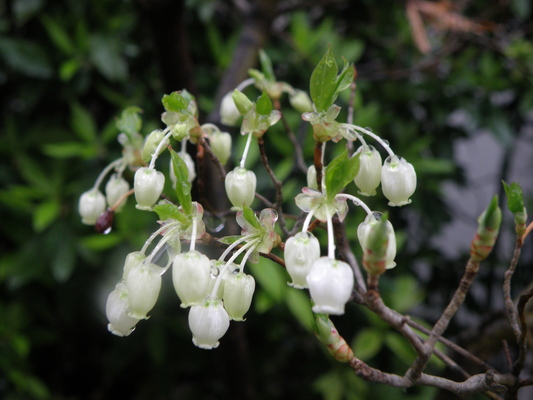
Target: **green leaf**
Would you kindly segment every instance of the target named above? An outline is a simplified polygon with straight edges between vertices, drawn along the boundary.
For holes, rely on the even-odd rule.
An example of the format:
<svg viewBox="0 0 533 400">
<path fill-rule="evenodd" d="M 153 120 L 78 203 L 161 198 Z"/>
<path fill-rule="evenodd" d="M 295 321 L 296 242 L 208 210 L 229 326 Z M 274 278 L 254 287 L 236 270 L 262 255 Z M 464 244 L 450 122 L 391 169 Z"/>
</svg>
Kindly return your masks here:
<svg viewBox="0 0 533 400">
<path fill-rule="evenodd" d="M 64 158 L 81 157 L 87 159 L 94 158 L 97 154 L 97 147 L 93 145 L 89 145 L 85 143 L 77 142 L 63 142 L 61 143 L 53 143 L 44 145 L 42 149 L 45 154 L 52 157 L 57 158 Z"/>
<path fill-rule="evenodd" d="M 142 112 L 140 108 L 135 106 L 131 106 L 123 110 L 120 117 L 116 122 L 116 126 L 119 131 L 124 133 L 130 137 L 140 131 L 142 124 L 142 120 L 138 114 Z"/>
<path fill-rule="evenodd" d="M 260 223 L 256 216 L 254 211 L 248 206 L 245 204 L 243 204 L 243 215 L 246 220 L 250 225 L 259 230 L 263 230 L 263 228 Z"/>
<path fill-rule="evenodd" d="M 188 170 L 186 165 L 182 158 L 175 151 L 171 149 L 170 151 L 171 155 L 172 165 L 173 170 L 176 177 L 176 186 L 175 188 L 177 197 L 180 204 L 185 215 L 191 215 L 193 210 L 191 195 L 191 185 L 188 179 Z"/>
<path fill-rule="evenodd" d="M 311 75 L 310 86 L 310 93 L 313 101 L 318 112 L 326 111 L 332 104 L 331 100 L 336 87 L 336 78 L 338 70 L 338 67 L 330 47 L 316 67 Z"/>
<path fill-rule="evenodd" d="M 179 207 L 174 204 L 166 202 L 160 202 L 153 207 L 153 209 L 158 215 L 161 220 L 174 219 L 185 225 L 189 225 L 189 221 L 185 215 L 179 210 Z"/>
<path fill-rule="evenodd" d="M 347 60 L 343 58 L 344 62 L 344 65 L 342 70 L 338 77 L 336 78 L 335 87 L 331 101 L 332 105 L 340 92 L 350 87 L 351 84 L 354 78 L 355 68 L 353 64 L 349 64 Z"/>
<path fill-rule="evenodd" d="M 33 214 L 33 227 L 36 232 L 40 232 L 47 228 L 57 217 L 60 211 L 60 205 L 58 201 L 54 200 L 49 200 L 39 205 L 35 210 Z"/>
<path fill-rule="evenodd" d="M 387 346 L 395 355 L 407 365 L 411 365 L 416 357 L 416 353 L 407 340 L 406 340 L 399 334 L 395 332 L 388 332 L 385 337 L 385 342 Z"/>
<path fill-rule="evenodd" d="M 41 79 L 50 78 L 53 74 L 53 68 L 47 52 L 42 47 L 31 41 L 19 39 L 13 39 L 2 37 L 0 40 L 0 58 L 4 59 L 5 63 L 11 68 L 19 74 Z"/>
<path fill-rule="evenodd" d="M 367 328 L 360 331 L 354 340 L 351 346 L 353 350 L 357 357 L 364 361 L 370 360 L 373 357 L 381 350 L 384 340 L 384 333 L 380 329 L 372 328 Z"/>
<path fill-rule="evenodd" d="M 80 69 L 81 65 L 80 61 L 76 58 L 71 58 L 71 59 L 64 61 L 61 65 L 59 69 L 59 75 L 62 81 L 69 81 L 76 73 L 79 69 Z"/>
<path fill-rule="evenodd" d="M 344 152 L 330 162 L 325 171 L 326 177 L 325 176 L 326 182 L 327 198 L 331 200 L 349 183 L 355 178 L 359 170 L 359 161 L 360 153 L 348 158 L 348 153 L 346 149 Z"/>
<path fill-rule="evenodd" d="M 110 233 L 106 235 L 97 234 L 86 236 L 79 240 L 82 246 L 94 251 L 100 251 L 110 249 L 116 246 L 123 240 L 121 236 L 116 233 Z"/>
<path fill-rule="evenodd" d="M 505 191 L 507 197 L 508 209 L 513 213 L 520 213 L 524 211 L 524 202 L 522 189 L 518 183 L 513 182 L 509 185 L 505 182 L 502 181 Z"/>
<path fill-rule="evenodd" d="M 123 45 L 119 38 L 110 34 L 106 35 L 96 34 L 98 35 L 91 36 L 89 42 L 89 58 L 94 66 L 103 76 L 111 81 L 124 81 L 128 75 L 128 66 L 122 54 L 122 47 Z"/>
<path fill-rule="evenodd" d="M 87 143 L 93 143 L 95 140 L 97 132 L 96 124 L 94 119 L 90 112 L 85 108 L 79 104 L 73 103 L 71 107 L 71 119 L 70 124 L 72 129 L 77 136 L 81 139 Z"/>
<path fill-rule="evenodd" d="M 261 65 L 261 69 L 266 79 L 269 81 L 275 82 L 276 80 L 271 61 L 265 51 L 261 49 L 259 52 L 260 63 Z"/>
<path fill-rule="evenodd" d="M 243 237 L 242 235 L 233 235 L 231 236 L 226 236 L 219 239 L 219 242 L 226 244 L 231 244 L 235 242 Z"/>
<path fill-rule="evenodd" d="M 166 111 L 173 112 L 181 112 L 186 110 L 189 103 L 180 92 L 174 92 L 169 95 L 164 95 L 162 99 L 162 103 Z"/>
<path fill-rule="evenodd" d="M 263 290 L 276 302 L 281 302 L 288 290 L 293 290 L 286 284 L 287 280 L 286 272 L 277 264 L 270 260 L 260 257 L 258 264 L 252 264 L 248 263 L 247 266 Z"/>
<path fill-rule="evenodd" d="M 43 15 L 41 18 L 41 22 L 42 22 L 50 38 L 56 47 L 64 53 L 71 56 L 74 52 L 75 47 L 73 43 L 70 38 L 70 35 L 64 30 L 62 26 L 48 15 Z"/>
<path fill-rule="evenodd" d="M 262 95 L 258 98 L 257 103 L 256 110 L 258 114 L 267 116 L 271 113 L 272 109 L 273 109 L 271 100 L 266 91 L 263 91 Z"/>
<path fill-rule="evenodd" d="M 297 290 L 288 290 L 286 294 L 285 299 L 287 305 L 290 310 L 295 317 L 304 328 L 311 332 L 313 331 L 313 314 L 311 310 L 311 306 L 309 297 L 303 291 Z"/>
</svg>

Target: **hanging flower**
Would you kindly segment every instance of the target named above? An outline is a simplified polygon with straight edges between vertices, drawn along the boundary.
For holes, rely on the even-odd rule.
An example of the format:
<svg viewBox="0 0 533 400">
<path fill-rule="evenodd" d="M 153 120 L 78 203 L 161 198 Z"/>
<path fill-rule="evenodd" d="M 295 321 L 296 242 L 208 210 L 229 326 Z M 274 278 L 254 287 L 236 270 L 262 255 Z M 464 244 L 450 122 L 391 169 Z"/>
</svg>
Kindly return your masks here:
<svg viewBox="0 0 533 400">
<path fill-rule="evenodd" d="M 108 297 L 106 304 L 106 315 L 109 322 L 108 326 L 108 330 L 115 335 L 120 336 L 127 336 L 131 334 L 140 319 L 130 316 L 128 312 L 129 303 L 128 302 L 128 291 L 126 286 L 122 281 L 115 286 L 115 288 Z"/>
<path fill-rule="evenodd" d="M 250 206 L 254 200 L 257 181 L 256 177 L 253 171 L 250 171 L 242 167 L 236 167 L 235 169 L 227 174 L 225 180 L 225 186 L 227 195 L 234 207 L 240 210 L 244 205 Z"/>
<path fill-rule="evenodd" d="M 214 301 L 205 301 L 204 304 L 192 306 L 189 313 L 189 326 L 193 335 L 193 343 L 200 348 L 205 349 L 211 349 L 219 347 L 219 340 L 226 332 L 229 327 L 230 318 L 223 306 L 221 301 L 218 300 Z"/>
<path fill-rule="evenodd" d="M 98 189 L 92 189 L 82 194 L 79 201 L 79 205 L 78 209 L 79 213 L 82 218 L 82 223 L 88 225 L 94 225 L 98 219 L 98 218 L 106 209 L 106 201 L 105 197 Z"/>
<path fill-rule="evenodd" d="M 313 312 L 318 313 L 338 315 L 344 314 L 344 308 L 352 293 L 354 282 L 354 277 L 352 269 L 347 263 L 327 257 L 320 257 L 313 265 L 306 279 L 308 284 L 311 297 L 314 303 L 312 308 Z"/>
<path fill-rule="evenodd" d="M 314 262 L 320 258 L 320 245 L 318 239 L 308 231 L 298 233 L 286 241 L 284 249 L 286 269 L 293 281 L 289 285 L 299 289 L 308 288 L 306 279 Z"/>
<path fill-rule="evenodd" d="M 411 203 L 410 197 L 415 191 L 417 183 L 417 178 L 416 173 L 412 164 L 408 163 L 404 158 L 394 155 L 387 158 L 382 168 L 381 177 L 381 182 L 383 194 L 389 201 L 388 206 L 402 206 Z"/>
<path fill-rule="evenodd" d="M 151 210 L 152 207 L 159 198 L 163 189 L 165 181 L 165 176 L 160 172 L 152 168 L 142 167 L 137 170 L 134 177 L 134 182 L 135 196 L 137 203 L 137 208 L 144 210 Z"/>
<path fill-rule="evenodd" d="M 360 153 L 360 167 L 354 181 L 359 190 L 359 194 L 366 196 L 372 196 L 376 194 L 376 189 L 379 185 L 381 180 L 381 175 L 382 161 L 380 153 L 372 146 L 363 145 L 357 150 L 356 154 Z"/>
<path fill-rule="evenodd" d="M 245 313 L 249 310 L 255 289 L 255 281 L 252 276 L 241 272 L 235 273 L 231 272 L 225 277 L 224 282 L 223 300 L 225 309 L 232 320 L 237 321 L 243 321 Z"/>
</svg>

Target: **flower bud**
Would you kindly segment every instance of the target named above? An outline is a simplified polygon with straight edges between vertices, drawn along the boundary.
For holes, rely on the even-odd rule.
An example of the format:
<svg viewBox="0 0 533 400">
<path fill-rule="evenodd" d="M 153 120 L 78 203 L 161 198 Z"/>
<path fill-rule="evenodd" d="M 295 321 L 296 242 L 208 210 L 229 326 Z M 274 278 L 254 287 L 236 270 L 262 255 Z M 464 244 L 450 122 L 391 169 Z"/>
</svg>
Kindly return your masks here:
<svg viewBox="0 0 533 400">
<path fill-rule="evenodd" d="M 498 236 L 501 223 L 502 215 L 501 210 L 498 205 L 498 197 L 494 196 L 491 202 L 485 211 L 480 216 L 478 219 L 478 230 L 471 244 L 470 253 L 470 257 L 475 261 L 481 261 L 487 258 L 487 257 L 491 251 Z"/>
<path fill-rule="evenodd" d="M 210 143 L 212 151 L 219 160 L 222 165 L 226 165 L 227 161 L 231 155 L 232 139 L 231 135 L 226 132 L 213 132 L 210 137 Z"/>
<path fill-rule="evenodd" d="M 235 89 L 233 93 L 232 94 L 232 98 L 236 107 L 241 115 L 245 115 L 249 110 L 253 108 L 253 104 L 249 98 L 243 93 L 236 89 Z"/>
<path fill-rule="evenodd" d="M 109 322 L 108 326 L 108 330 L 115 335 L 120 336 L 127 336 L 133 332 L 135 326 L 139 321 L 140 319 L 129 316 L 128 311 L 128 291 L 126 286 L 123 282 L 119 282 L 108 297 L 106 305 L 106 315 Z"/>
<path fill-rule="evenodd" d="M 137 170 L 134 177 L 134 181 L 135 197 L 138 204 L 136 207 L 143 210 L 150 210 L 151 208 L 159 198 L 163 190 L 165 179 L 164 175 L 160 172 L 152 168 L 142 167 Z"/>
<path fill-rule="evenodd" d="M 79 213 L 82 218 L 82 223 L 88 225 L 94 225 L 99 217 L 106 209 L 106 200 L 103 194 L 99 190 L 95 189 L 91 189 L 91 190 L 84 192 L 80 198 L 78 207 Z"/>
<path fill-rule="evenodd" d="M 256 177 L 253 171 L 249 171 L 242 167 L 236 167 L 235 169 L 227 174 L 225 180 L 225 185 L 227 196 L 235 208 L 242 208 L 244 203 L 245 205 L 250 206 L 254 200 L 256 187 Z"/>
<path fill-rule="evenodd" d="M 249 310 L 254 292 L 255 288 L 255 281 L 252 276 L 242 273 L 231 273 L 225 276 L 223 298 L 224 306 L 230 318 L 235 321 L 244 321 L 243 315 Z"/>
<path fill-rule="evenodd" d="M 148 319 L 147 314 L 154 306 L 157 300 L 161 287 L 161 276 L 159 272 L 159 268 L 152 263 L 143 262 L 131 268 L 125 280 L 128 291 L 129 315 L 134 318 L 143 319 Z"/>
<path fill-rule="evenodd" d="M 172 270 L 172 277 L 175 290 L 181 301 L 181 307 L 184 308 L 194 305 L 201 304 L 207 296 L 211 280 L 210 273 L 211 266 L 210 261 L 206 256 L 194 250 L 177 255 L 174 259 Z"/>
<path fill-rule="evenodd" d="M 223 306 L 221 301 L 207 301 L 202 304 L 191 307 L 188 320 L 191 331 L 193 335 L 193 343 L 200 348 L 205 349 L 211 349 L 219 347 L 219 340 L 226 332 L 229 327 L 230 318 Z"/>
<path fill-rule="evenodd" d="M 341 335 L 340 336 L 336 328 L 327 315 L 319 314 L 315 314 L 315 333 L 317 337 L 322 343 L 326 345 L 329 352 L 337 361 L 346 363 L 353 359 L 354 355 L 352 350 Z"/>
<path fill-rule="evenodd" d="M 105 191 L 106 195 L 107 203 L 109 207 L 113 207 L 118 200 L 126 193 L 128 192 L 130 187 L 127 181 L 121 177 L 119 177 L 115 174 L 113 174 L 106 184 Z M 127 200 L 127 197 L 125 197 L 116 208 L 115 212 L 121 211 Z"/>
<path fill-rule="evenodd" d="M 160 143 L 165 137 L 165 132 L 162 130 L 154 130 L 146 137 L 143 148 L 142 153 L 142 158 L 144 162 L 148 163 L 151 159 L 156 150 Z M 165 150 L 165 146 L 169 144 L 169 140 L 167 137 L 163 146 L 161 146 L 158 155 L 164 150 Z"/>
<path fill-rule="evenodd" d="M 358 238 L 363 251 L 363 266 L 368 273 L 375 275 L 379 275 L 385 272 L 386 269 L 390 269 L 396 266 L 394 260 L 396 253 L 396 242 L 394 230 L 392 224 L 383 217 L 381 213 L 375 212 L 366 217 L 364 222 L 359 225 L 357 232 Z"/>
<path fill-rule="evenodd" d="M 320 245 L 318 239 L 309 232 L 300 232 L 286 241 L 284 250 L 286 267 L 287 271 L 293 280 L 289 285 L 297 289 L 308 288 L 306 278 L 314 262 L 320 258 Z"/>
<path fill-rule="evenodd" d="M 221 102 L 220 110 L 221 120 L 222 124 L 233 127 L 237 126 L 239 120 L 241 116 L 234 101 L 232 96 L 233 92 L 228 92 L 223 98 Z"/>
<path fill-rule="evenodd" d="M 294 109 L 300 113 L 304 113 L 313 111 L 313 105 L 311 100 L 309 96 L 305 91 L 299 90 L 295 90 L 289 97 L 289 101 L 291 105 Z"/>
<path fill-rule="evenodd" d="M 381 182 L 383 194 L 389 201 L 388 206 L 402 206 L 411 203 L 410 196 L 415 192 L 417 181 L 416 173 L 413 166 L 403 158 L 394 155 L 387 158 L 382 168 L 381 177 Z"/>
<path fill-rule="evenodd" d="M 327 257 L 322 257 L 315 261 L 306 279 L 309 287 L 310 294 L 314 304 L 312 308 L 313 312 L 320 313 L 338 315 L 344 314 L 344 308 L 352 293 L 354 282 L 354 277 L 352 269 L 347 263 Z"/>
<path fill-rule="evenodd" d="M 307 171 L 307 187 L 312 188 L 310 189 L 318 190 L 317 179 L 316 169 L 314 165 L 310 165 Z"/>
<path fill-rule="evenodd" d="M 354 179 L 354 182 L 359 190 L 359 194 L 366 196 L 372 196 L 376 194 L 376 188 L 380 185 L 381 177 L 382 161 L 380 153 L 372 146 L 361 146 L 356 153 L 360 153 L 360 167 L 358 173 Z"/>
</svg>

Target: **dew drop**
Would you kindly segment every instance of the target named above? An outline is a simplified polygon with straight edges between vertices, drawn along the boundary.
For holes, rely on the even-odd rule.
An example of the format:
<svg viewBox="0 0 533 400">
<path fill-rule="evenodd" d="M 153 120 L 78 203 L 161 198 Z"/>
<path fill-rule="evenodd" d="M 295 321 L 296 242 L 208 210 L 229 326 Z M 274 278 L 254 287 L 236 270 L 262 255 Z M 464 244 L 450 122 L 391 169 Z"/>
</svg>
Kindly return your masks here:
<svg viewBox="0 0 533 400">
<path fill-rule="evenodd" d="M 220 272 L 219 268 L 215 266 L 211 266 L 210 273 L 211 277 L 216 278 L 220 273 Z"/>
<path fill-rule="evenodd" d="M 215 233 L 219 232 L 224 228 L 225 224 L 225 218 L 221 217 L 218 217 L 214 215 L 210 215 L 212 216 L 206 216 L 205 215 L 204 220 L 207 230 L 211 232 L 211 233 Z"/>
<path fill-rule="evenodd" d="M 388 140 L 383 140 L 383 143 L 388 146 L 390 145 Z"/>
<path fill-rule="evenodd" d="M 372 132 L 372 128 L 370 127 L 365 127 L 364 129 L 370 132 Z"/>
</svg>

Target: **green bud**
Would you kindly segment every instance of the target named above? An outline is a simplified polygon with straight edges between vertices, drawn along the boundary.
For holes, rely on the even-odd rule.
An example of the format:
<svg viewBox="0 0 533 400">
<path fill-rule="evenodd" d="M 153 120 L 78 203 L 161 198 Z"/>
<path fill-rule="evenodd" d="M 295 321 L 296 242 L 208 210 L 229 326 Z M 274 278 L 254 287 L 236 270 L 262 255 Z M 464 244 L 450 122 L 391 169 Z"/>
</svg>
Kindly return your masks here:
<svg viewBox="0 0 533 400">
<path fill-rule="evenodd" d="M 249 98 L 243 93 L 236 89 L 235 90 L 232 95 L 235 104 L 241 115 L 245 115 L 253 106 L 253 104 Z"/>
<path fill-rule="evenodd" d="M 358 230 L 358 235 L 360 243 L 363 249 L 363 266 L 368 273 L 372 275 L 381 275 L 387 269 L 393 268 L 395 264 L 393 260 L 396 253 L 396 245 L 394 233 L 392 226 L 385 215 L 380 215 L 378 219 L 372 214 L 369 220 L 369 216 Z"/>
<path fill-rule="evenodd" d="M 318 313 L 315 316 L 315 333 L 317 337 L 327 348 L 330 353 L 337 361 L 345 363 L 349 362 L 354 356 L 352 349 L 348 345 L 342 336 L 340 336 L 336 328 L 327 315 Z"/>
<path fill-rule="evenodd" d="M 514 182 L 509 185 L 502 181 L 505 191 L 507 197 L 508 209 L 512 212 L 514 216 L 515 228 L 518 236 L 523 236 L 524 232 L 525 233 L 528 214 L 524 204 L 523 194 L 522 189 L 518 183 Z"/>
<path fill-rule="evenodd" d="M 480 216 L 478 219 L 478 230 L 471 244 L 470 252 L 471 258 L 475 261 L 482 261 L 488 256 L 498 236 L 501 223 L 502 215 L 501 210 L 498 205 L 498 197 L 494 196 L 491 202 L 485 211 Z"/>
</svg>

